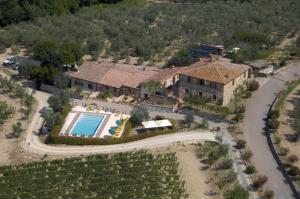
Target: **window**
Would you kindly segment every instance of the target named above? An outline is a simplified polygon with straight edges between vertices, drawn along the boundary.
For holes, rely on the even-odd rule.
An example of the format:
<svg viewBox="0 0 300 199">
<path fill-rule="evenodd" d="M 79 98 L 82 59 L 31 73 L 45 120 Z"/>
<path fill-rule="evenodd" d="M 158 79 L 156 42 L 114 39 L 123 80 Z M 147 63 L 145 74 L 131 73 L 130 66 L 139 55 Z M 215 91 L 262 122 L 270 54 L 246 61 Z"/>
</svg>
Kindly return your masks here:
<svg viewBox="0 0 300 199">
<path fill-rule="evenodd" d="M 93 85 L 92 84 L 88 84 L 88 89 L 93 89 Z"/>
<path fill-rule="evenodd" d="M 176 82 L 176 78 L 174 76 L 173 78 L 173 83 L 175 83 Z"/>
<path fill-rule="evenodd" d="M 186 87 L 185 92 L 185 94 L 189 94 L 189 91 Z"/>
<path fill-rule="evenodd" d="M 75 80 L 74 84 L 77 86 L 83 86 L 83 82 L 79 81 L 80 80 Z"/>
<path fill-rule="evenodd" d="M 210 82 L 210 88 L 212 88 L 216 89 L 217 88 L 217 84 L 214 82 Z"/>
<path fill-rule="evenodd" d="M 232 85 L 235 85 L 235 79 L 232 80 Z"/>
<path fill-rule="evenodd" d="M 162 96 L 162 92 L 158 91 L 156 91 L 155 94 L 157 96 Z"/>
<path fill-rule="evenodd" d="M 203 93 L 201 91 L 200 93 L 199 91 L 198 96 L 202 98 L 203 97 Z"/>
<path fill-rule="evenodd" d="M 199 85 L 204 85 L 204 80 L 200 79 L 201 80 L 198 80 Z"/>
<path fill-rule="evenodd" d="M 216 101 L 217 100 L 217 96 L 215 95 L 213 95 L 213 100 Z"/>
<path fill-rule="evenodd" d="M 190 83 L 191 83 L 191 77 L 187 77 L 187 82 Z"/>
</svg>

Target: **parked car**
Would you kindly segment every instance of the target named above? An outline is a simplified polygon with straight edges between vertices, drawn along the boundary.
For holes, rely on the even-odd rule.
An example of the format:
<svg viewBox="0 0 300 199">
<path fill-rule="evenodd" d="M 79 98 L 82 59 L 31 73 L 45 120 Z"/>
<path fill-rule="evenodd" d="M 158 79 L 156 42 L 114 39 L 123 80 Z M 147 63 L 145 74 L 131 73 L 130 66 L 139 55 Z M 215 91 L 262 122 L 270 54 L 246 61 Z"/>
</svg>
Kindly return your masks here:
<svg viewBox="0 0 300 199">
<path fill-rule="evenodd" d="M 14 60 L 6 59 L 3 63 L 4 66 L 8 66 L 12 65 L 16 63 Z"/>
</svg>

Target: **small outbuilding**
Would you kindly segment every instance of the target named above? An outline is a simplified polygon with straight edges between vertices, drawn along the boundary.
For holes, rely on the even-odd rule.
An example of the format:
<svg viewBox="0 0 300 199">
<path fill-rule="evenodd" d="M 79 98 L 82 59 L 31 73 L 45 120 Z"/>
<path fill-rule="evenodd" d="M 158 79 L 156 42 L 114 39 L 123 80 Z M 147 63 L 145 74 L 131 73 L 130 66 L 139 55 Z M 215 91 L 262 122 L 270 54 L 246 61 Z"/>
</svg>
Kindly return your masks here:
<svg viewBox="0 0 300 199">
<path fill-rule="evenodd" d="M 265 60 L 257 60 L 255 61 L 250 63 L 247 65 L 252 66 L 250 67 L 254 70 L 261 70 L 269 67 L 273 65 L 272 64 Z"/>
<path fill-rule="evenodd" d="M 150 121 L 142 122 L 143 128 L 145 129 L 149 129 L 160 128 L 171 127 L 172 125 L 172 124 L 169 120 L 165 119 L 166 120 L 160 120 L 152 121 L 154 120 Z"/>
</svg>

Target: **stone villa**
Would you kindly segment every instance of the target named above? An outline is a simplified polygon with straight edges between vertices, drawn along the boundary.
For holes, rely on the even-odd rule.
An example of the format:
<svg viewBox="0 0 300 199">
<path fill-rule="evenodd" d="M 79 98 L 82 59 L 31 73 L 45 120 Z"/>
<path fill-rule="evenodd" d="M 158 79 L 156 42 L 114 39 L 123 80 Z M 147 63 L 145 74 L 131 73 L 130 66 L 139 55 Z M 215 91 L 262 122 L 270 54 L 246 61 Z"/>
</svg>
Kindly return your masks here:
<svg viewBox="0 0 300 199">
<path fill-rule="evenodd" d="M 179 84 L 179 98 L 192 97 L 198 97 L 200 98 L 205 97 L 210 98 L 215 101 L 220 101 L 223 105 L 227 105 L 231 101 L 234 96 L 233 93 L 236 88 L 241 85 L 251 77 L 251 69 L 248 65 L 235 64 L 231 63 L 229 59 L 220 58 L 216 60 L 205 60 L 194 63 L 185 70 L 180 73 Z"/>
<path fill-rule="evenodd" d="M 105 62 L 86 62 L 80 66 L 77 72 L 72 72 L 69 74 L 71 78 L 71 87 L 81 87 L 86 90 L 93 91 L 97 91 L 101 92 L 108 91 L 116 96 L 123 95 L 135 95 L 141 98 L 147 98 L 150 94 L 144 87 L 143 89 L 143 84 L 152 81 L 159 81 L 162 86 L 167 89 L 178 83 L 179 77 L 178 72 L 182 70 L 181 68 L 176 68 L 160 69 L 152 67 L 137 66 L 122 64 L 117 64 Z"/>
<path fill-rule="evenodd" d="M 86 62 L 78 68 L 78 72 L 70 72 L 71 84 L 71 88 L 80 87 L 86 90 L 103 92 L 108 91 L 116 96 L 123 95 L 134 95 L 140 98 L 145 99 L 154 94 L 149 92 L 144 86 L 147 82 L 154 81 L 159 81 L 162 86 L 166 89 L 173 90 L 177 90 L 177 92 L 170 92 L 175 97 L 183 98 L 188 97 L 208 97 L 215 101 L 222 101 L 222 105 L 227 105 L 233 97 L 233 91 L 251 77 L 251 69 L 249 66 L 231 63 L 229 59 L 219 58 L 214 60 L 210 59 L 203 59 L 187 67 L 173 67 L 164 69 L 160 69 L 152 67 L 136 66 L 121 64 L 117 64 L 105 62 Z"/>
</svg>

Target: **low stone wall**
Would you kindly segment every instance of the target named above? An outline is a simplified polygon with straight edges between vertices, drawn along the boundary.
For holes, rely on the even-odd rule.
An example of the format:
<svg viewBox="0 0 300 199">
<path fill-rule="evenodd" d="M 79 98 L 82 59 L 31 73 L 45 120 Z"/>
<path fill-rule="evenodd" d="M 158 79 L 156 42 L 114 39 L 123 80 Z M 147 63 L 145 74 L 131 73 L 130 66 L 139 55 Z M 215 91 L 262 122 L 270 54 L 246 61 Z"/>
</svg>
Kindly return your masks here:
<svg viewBox="0 0 300 199">
<path fill-rule="evenodd" d="M 40 90 L 43 91 L 54 94 L 55 95 L 59 95 L 63 92 L 64 94 L 70 98 L 81 99 L 82 97 L 77 94 L 73 92 L 60 89 L 50 85 L 42 84 L 41 85 Z"/>
<path fill-rule="evenodd" d="M 286 182 L 290 187 L 294 195 L 294 198 L 299 199 L 300 199 L 300 197 L 299 193 L 292 180 L 288 174 L 285 167 L 278 154 L 274 145 L 273 146 L 272 134 L 271 136 L 272 131 L 269 127 L 270 118 L 268 117 L 267 117 L 266 121 L 265 134 L 266 132 L 267 142 L 269 147 L 274 158 L 278 165 L 278 168 L 282 173 L 286 181 Z M 275 100 L 273 102 L 270 107 L 268 112 L 268 116 L 269 116 L 271 112 L 273 107 L 277 100 L 279 96 L 276 96 Z"/>
</svg>

